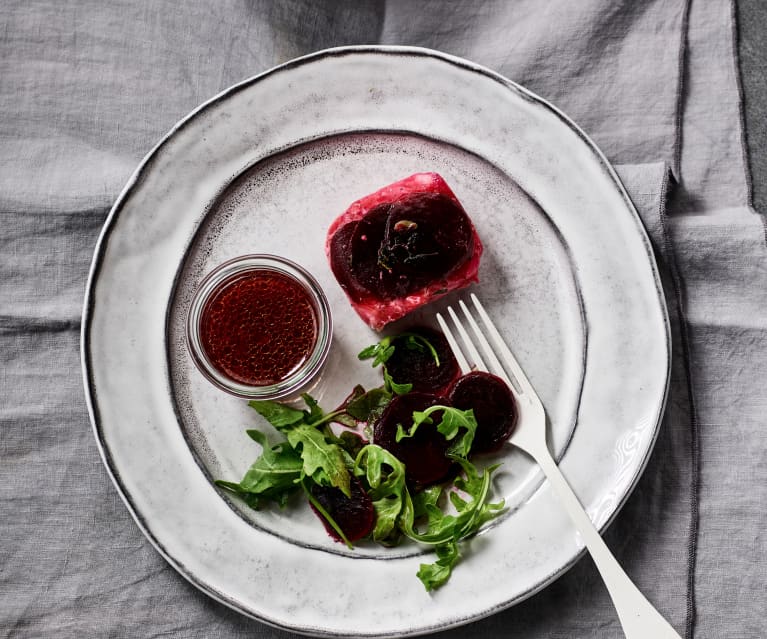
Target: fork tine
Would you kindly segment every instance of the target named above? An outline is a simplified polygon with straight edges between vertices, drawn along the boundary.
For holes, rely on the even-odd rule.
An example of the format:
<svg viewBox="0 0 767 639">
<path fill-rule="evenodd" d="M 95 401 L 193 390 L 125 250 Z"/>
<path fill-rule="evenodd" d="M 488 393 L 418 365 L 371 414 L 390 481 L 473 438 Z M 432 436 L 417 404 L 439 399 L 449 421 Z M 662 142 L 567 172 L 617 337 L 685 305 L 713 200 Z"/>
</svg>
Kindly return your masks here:
<svg viewBox="0 0 767 639">
<path fill-rule="evenodd" d="M 443 317 L 440 313 L 436 313 L 436 319 L 458 363 L 460 369 L 463 374 L 467 374 L 471 371 L 471 367 L 452 332 Z"/>
<path fill-rule="evenodd" d="M 483 323 L 487 332 L 492 340 L 495 350 L 500 356 L 516 384 L 513 384 L 516 390 L 536 396 L 535 391 L 509 348 L 503 339 L 487 313 L 475 294 L 472 293 L 470 296 L 475 308 Z"/>
<path fill-rule="evenodd" d="M 488 341 L 475 320 L 465 303 L 461 300 L 459 305 L 474 335 L 476 341 L 481 349 L 486 361 L 489 361 L 489 367 L 493 373 L 505 381 L 508 385 L 513 386 L 513 382 L 509 377 L 494 352 Z"/>
<path fill-rule="evenodd" d="M 474 363 L 474 369 L 482 371 L 487 371 L 487 368 L 481 356 L 457 315 L 451 306 L 447 306 L 447 310 L 453 322 L 453 323 L 461 338 L 465 349 Z"/>
</svg>

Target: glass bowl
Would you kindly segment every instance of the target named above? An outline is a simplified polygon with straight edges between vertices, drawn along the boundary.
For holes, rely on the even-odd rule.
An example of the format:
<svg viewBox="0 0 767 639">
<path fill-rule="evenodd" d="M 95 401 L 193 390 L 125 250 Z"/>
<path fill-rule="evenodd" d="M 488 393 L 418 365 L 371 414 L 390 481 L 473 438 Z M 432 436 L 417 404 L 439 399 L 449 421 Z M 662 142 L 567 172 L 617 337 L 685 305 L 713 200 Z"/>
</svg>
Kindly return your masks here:
<svg viewBox="0 0 767 639">
<path fill-rule="evenodd" d="M 329 305 L 323 291 L 312 275 L 299 265 L 285 258 L 273 255 L 256 254 L 237 257 L 218 266 L 203 279 L 192 301 L 187 318 L 187 341 L 192 358 L 200 372 L 217 387 L 233 395 L 246 399 L 271 400 L 296 396 L 311 385 L 320 372 L 327 358 L 332 338 L 332 319 Z"/>
</svg>

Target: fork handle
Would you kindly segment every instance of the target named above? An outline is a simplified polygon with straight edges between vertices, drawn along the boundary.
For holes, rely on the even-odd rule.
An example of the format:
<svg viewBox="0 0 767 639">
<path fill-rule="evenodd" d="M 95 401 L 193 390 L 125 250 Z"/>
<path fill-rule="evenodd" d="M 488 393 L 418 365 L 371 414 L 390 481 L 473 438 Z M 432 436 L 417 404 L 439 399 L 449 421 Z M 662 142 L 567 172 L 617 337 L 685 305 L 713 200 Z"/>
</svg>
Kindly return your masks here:
<svg viewBox="0 0 767 639">
<path fill-rule="evenodd" d="M 554 488 L 558 496 L 582 537 L 605 583 L 616 610 L 627 639 L 681 639 L 680 635 L 672 627 L 644 596 L 624 571 L 600 535 L 546 447 L 545 451 L 529 451 L 535 459 Z"/>
</svg>

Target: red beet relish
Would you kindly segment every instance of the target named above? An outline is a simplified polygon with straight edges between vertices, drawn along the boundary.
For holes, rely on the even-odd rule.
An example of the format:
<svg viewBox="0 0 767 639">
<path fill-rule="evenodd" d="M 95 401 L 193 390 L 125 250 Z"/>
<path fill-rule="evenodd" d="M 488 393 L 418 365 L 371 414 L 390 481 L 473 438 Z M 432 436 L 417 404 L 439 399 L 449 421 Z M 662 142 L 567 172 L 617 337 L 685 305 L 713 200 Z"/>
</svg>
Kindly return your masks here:
<svg viewBox="0 0 767 639">
<path fill-rule="evenodd" d="M 318 321 L 312 298 L 303 285 L 286 274 L 270 269 L 263 268 L 246 271 L 222 282 L 210 295 L 202 311 L 200 334 L 203 349 L 212 366 L 222 374 L 242 384 L 253 386 L 269 386 L 285 380 L 305 363 L 314 350 L 318 337 Z"/>
</svg>

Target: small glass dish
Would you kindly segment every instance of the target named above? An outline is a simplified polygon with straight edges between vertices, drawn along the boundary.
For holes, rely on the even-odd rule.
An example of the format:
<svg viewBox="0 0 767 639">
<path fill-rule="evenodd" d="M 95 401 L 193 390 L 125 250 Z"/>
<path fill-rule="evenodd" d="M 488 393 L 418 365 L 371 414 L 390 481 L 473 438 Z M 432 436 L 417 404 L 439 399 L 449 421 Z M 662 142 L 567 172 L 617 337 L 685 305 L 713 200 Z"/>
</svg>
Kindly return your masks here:
<svg viewBox="0 0 767 639">
<path fill-rule="evenodd" d="M 332 318 L 327 298 L 315 278 L 298 264 L 278 256 L 262 254 L 240 256 L 219 265 L 203 279 L 192 301 L 187 318 L 187 341 L 192 358 L 200 372 L 217 387 L 233 395 L 247 399 L 271 400 L 295 396 L 312 384 L 326 361 L 332 338 Z"/>
</svg>

